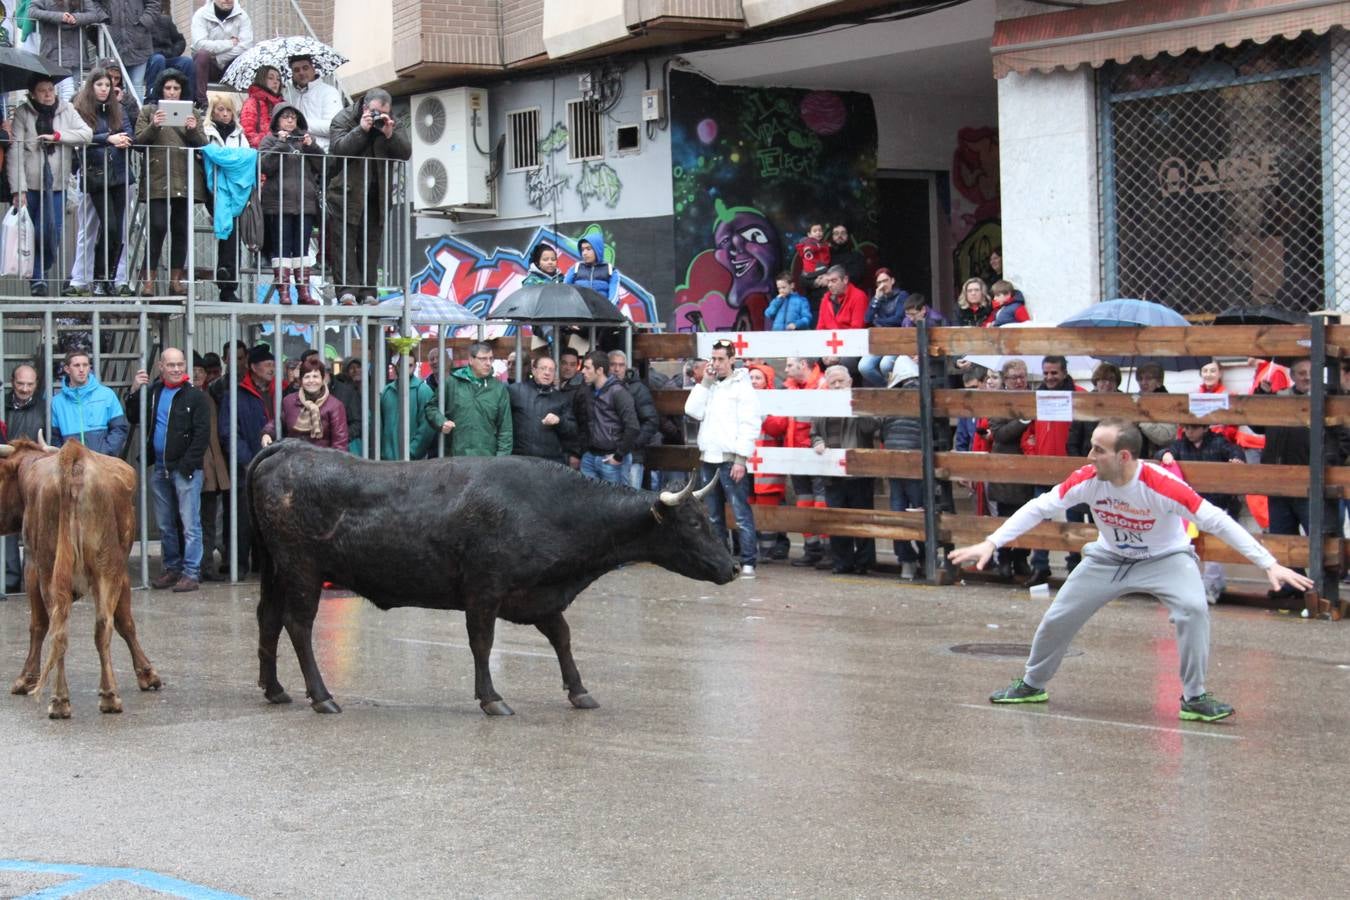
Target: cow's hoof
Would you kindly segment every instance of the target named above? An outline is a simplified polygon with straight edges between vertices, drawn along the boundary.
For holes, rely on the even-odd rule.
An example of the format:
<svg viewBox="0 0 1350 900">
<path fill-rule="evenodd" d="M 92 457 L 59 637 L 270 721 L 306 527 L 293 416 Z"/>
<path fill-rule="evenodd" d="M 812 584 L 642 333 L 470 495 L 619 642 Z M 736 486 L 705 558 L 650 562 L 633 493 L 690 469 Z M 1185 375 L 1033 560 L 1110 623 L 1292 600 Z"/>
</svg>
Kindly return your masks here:
<svg viewBox="0 0 1350 900">
<path fill-rule="evenodd" d="M 318 713 L 325 714 L 334 714 L 342 712 L 340 707 L 331 697 L 321 701 L 313 701 L 311 704 L 313 710 Z"/>
<path fill-rule="evenodd" d="M 271 704 L 277 705 L 290 704 L 292 700 L 288 693 L 283 689 L 279 689 L 273 693 L 265 693 L 266 700 Z"/>
<path fill-rule="evenodd" d="M 71 716 L 71 707 L 68 699 L 62 700 L 54 698 L 49 703 L 48 715 L 50 719 L 69 719 Z"/>
<path fill-rule="evenodd" d="M 515 715 L 513 711 L 503 700 L 484 701 L 480 705 L 484 713 L 490 716 L 510 716 Z"/>
<path fill-rule="evenodd" d="M 110 694 L 108 695 L 101 695 L 99 706 L 100 712 L 108 714 L 117 714 L 123 711 L 122 703 L 116 694 Z"/>
<path fill-rule="evenodd" d="M 582 694 L 569 695 L 569 700 L 573 707 L 577 709 L 597 709 L 601 705 L 588 693 L 580 693 Z"/>
<path fill-rule="evenodd" d="M 31 693 L 37 682 L 35 678 L 24 675 L 20 675 L 13 683 L 11 687 L 11 694 L 18 695 L 26 695 Z"/>
<path fill-rule="evenodd" d="M 152 667 L 143 671 L 137 671 L 137 678 L 138 686 L 141 691 L 158 691 L 162 686 L 162 682 L 156 671 Z"/>
</svg>

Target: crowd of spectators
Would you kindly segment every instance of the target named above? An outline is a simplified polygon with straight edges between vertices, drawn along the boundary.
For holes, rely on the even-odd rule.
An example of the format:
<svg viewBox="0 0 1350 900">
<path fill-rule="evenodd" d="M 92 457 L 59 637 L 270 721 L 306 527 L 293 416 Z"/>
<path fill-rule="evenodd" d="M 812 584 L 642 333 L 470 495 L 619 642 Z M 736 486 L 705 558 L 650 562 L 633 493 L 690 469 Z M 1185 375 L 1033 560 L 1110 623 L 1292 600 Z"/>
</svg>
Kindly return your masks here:
<svg viewBox="0 0 1350 900">
<path fill-rule="evenodd" d="M 347 106 L 337 88 L 320 79 L 311 56 L 291 56 L 284 73 L 272 65 L 259 65 L 245 94 L 216 83 L 228 67 L 256 43 L 252 22 L 239 0 L 205 0 L 192 12 L 189 43 L 158 0 L 30 0 L 9 20 L 14 40 L 74 74 L 67 77 L 36 76 L 0 108 L 0 148 L 5 154 L 0 200 L 26 210 L 35 230 L 32 269 L 17 273 L 29 279 L 32 296 L 183 296 L 190 281 L 217 285 L 204 299 L 240 301 L 240 270 L 258 270 L 265 297 L 303 304 L 372 302 L 378 297 L 382 265 L 388 268 L 384 235 L 397 165 L 412 155 L 406 128 L 394 120 L 389 93 L 376 88 Z M 207 277 L 185 271 L 196 210 L 209 211 L 218 237 L 215 254 L 198 252 L 196 261 Z M 104 26 L 118 56 L 100 58 L 94 26 Z M 64 237 L 73 223 L 74 254 L 66 259 Z M 132 223 L 144 231 L 144 241 L 130 240 Z M 318 295 L 317 286 L 331 283 L 332 296 Z M 162 262 L 168 279 L 157 280 Z"/>
</svg>

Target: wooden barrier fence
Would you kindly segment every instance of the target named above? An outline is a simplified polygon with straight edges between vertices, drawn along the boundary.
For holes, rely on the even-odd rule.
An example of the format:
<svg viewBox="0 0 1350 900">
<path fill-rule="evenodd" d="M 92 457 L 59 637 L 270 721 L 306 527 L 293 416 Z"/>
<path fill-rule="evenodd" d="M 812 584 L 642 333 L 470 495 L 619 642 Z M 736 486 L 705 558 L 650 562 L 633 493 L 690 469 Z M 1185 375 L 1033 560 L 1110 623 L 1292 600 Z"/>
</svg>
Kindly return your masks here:
<svg viewBox="0 0 1350 900">
<path fill-rule="evenodd" d="M 866 332 L 868 350 L 875 355 L 918 355 L 921 373 L 920 391 L 858 389 L 851 392 L 852 415 L 956 419 L 962 416 L 1035 418 L 1037 403 L 1035 391 L 992 391 L 933 388 L 948 355 L 1006 356 L 1059 354 L 1136 358 L 1137 363 L 1170 356 L 1293 358 L 1312 357 L 1316 377 L 1309 396 L 1228 396 L 1228 409 L 1201 416 L 1192 415 L 1187 394 L 1073 393 L 1073 419 L 1093 421 L 1112 416 L 1147 422 L 1253 425 L 1350 425 L 1350 396 L 1328 395 L 1325 373 L 1350 347 L 1350 326 L 1328 325 L 1318 319 L 1310 326 L 1212 326 L 1133 328 L 954 328 L 874 329 Z M 849 476 L 924 479 L 927 500 L 925 512 L 756 506 L 756 522 L 763 530 L 824 533 L 887 539 L 924 539 L 935 532 L 938 541 L 926 540 L 929 578 L 936 577 L 935 555 L 939 543 L 970 544 L 986 537 L 1002 519 L 936 512 L 936 479 L 1054 485 L 1084 462 L 1079 459 L 950 452 L 861 449 L 846 451 L 844 466 Z M 1341 499 L 1350 491 L 1350 467 L 1249 466 L 1220 463 L 1184 463 L 1185 478 L 1199 492 Z M 1261 540 L 1284 565 L 1309 567 L 1318 587 L 1305 598 L 1310 614 L 1347 612 L 1337 591 L 1349 544 L 1333 536 L 1319 544 L 1303 536 L 1264 535 Z M 634 359 L 682 359 L 705 355 L 712 338 L 729 338 L 755 354 L 755 334 L 650 334 L 635 338 Z M 1045 521 L 1012 545 L 1062 551 L 1076 550 L 1097 535 L 1095 526 Z M 648 469 L 689 470 L 697 465 L 696 447 L 668 446 L 648 450 Z M 1246 559 L 1213 536 L 1203 535 L 1195 544 L 1202 559 L 1242 563 Z M 654 391 L 658 412 L 673 415 L 683 413 L 686 390 Z M 1321 503 L 1311 505 L 1314 534 L 1323 530 Z M 1313 428 L 1313 459 L 1321 458 L 1322 429 Z M 816 333 L 812 340 L 822 343 L 843 333 Z"/>
</svg>

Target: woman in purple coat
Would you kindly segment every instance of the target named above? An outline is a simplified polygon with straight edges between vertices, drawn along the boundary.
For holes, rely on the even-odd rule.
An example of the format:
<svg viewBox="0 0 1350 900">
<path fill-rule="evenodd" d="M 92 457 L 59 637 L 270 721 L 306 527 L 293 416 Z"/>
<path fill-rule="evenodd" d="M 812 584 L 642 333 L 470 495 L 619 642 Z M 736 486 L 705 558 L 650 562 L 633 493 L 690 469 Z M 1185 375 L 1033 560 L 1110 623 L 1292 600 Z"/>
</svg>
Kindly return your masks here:
<svg viewBox="0 0 1350 900">
<path fill-rule="evenodd" d="M 346 411 L 342 402 L 330 394 L 327 385 L 327 373 L 321 357 L 316 355 L 303 360 L 300 369 L 300 389 L 284 397 L 281 408 L 282 436 L 286 438 L 297 438 L 318 446 L 347 451 L 349 440 Z M 269 444 L 276 438 L 276 422 L 269 422 L 265 428 L 262 440 L 263 447 Z"/>
</svg>

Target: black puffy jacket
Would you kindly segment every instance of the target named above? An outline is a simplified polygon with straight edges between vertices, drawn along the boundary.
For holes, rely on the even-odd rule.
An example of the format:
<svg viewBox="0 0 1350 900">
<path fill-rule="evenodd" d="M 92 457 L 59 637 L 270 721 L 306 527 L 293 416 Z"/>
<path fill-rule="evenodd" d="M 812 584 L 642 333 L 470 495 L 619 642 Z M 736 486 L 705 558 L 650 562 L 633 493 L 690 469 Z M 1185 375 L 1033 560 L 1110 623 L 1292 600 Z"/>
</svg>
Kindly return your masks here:
<svg viewBox="0 0 1350 900">
<path fill-rule="evenodd" d="M 527 380 L 508 385 L 513 427 L 513 454 L 538 457 L 564 463 L 564 454 L 569 451 L 575 452 L 577 431 L 572 395 L 561 391 L 552 386 L 543 387 Z M 555 426 L 545 426 L 541 421 L 550 413 L 557 415 L 560 422 Z"/>
</svg>

